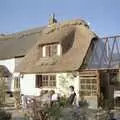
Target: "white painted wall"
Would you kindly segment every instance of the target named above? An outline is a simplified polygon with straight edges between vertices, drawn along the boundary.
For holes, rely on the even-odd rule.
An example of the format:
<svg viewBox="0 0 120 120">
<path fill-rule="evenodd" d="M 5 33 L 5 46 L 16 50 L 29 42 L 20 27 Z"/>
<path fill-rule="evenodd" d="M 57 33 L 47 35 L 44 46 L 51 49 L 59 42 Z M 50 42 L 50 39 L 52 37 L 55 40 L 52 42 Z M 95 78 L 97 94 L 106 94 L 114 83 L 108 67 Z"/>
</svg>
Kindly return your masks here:
<svg viewBox="0 0 120 120">
<path fill-rule="evenodd" d="M 17 67 L 23 59 L 25 57 L 21 57 L 19 58 L 15 58 L 15 68 Z M 15 70 L 14 68 L 14 73 L 15 71 Z"/>
<path fill-rule="evenodd" d="M 0 61 L 0 65 L 2 65 L 6 66 L 11 73 L 13 73 L 15 68 L 15 58 L 11 58 L 13 59 L 1 60 Z"/>
<path fill-rule="evenodd" d="M 76 94 L 77 92 L 78 94 L 80 84 L 79 83 L 79 76 L 73 76 L 73 74 L 71 73 L 58 73 L 57 76 L 57 91 L 59 91 L 61 93 L 66 95 L 66 97 L 69 93 L 69 87 L 70 85 L 74 86 Z"/>
<path fill-rule="evenodd" d="M 20 79 L 21 89 L 21 94 L 28 95 L 38 96 L 40 92 L 40 89 L 35 87 L 35 74 L 26 74 L 22 76 L 24 77 Z"/>
</svg>

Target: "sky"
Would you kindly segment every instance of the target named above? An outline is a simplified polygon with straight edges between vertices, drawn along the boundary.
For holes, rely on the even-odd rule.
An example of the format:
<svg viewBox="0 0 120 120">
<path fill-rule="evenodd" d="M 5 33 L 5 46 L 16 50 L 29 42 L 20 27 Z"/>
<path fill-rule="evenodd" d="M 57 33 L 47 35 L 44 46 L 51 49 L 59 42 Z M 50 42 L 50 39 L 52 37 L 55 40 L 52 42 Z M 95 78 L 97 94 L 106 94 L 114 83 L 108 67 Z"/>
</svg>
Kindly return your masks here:
<svg viewBox="0 0 120 120">
<path fill-rule="evenodd" d="M 13 33 L 33 28 L 43 26 L 48 24 L 48 22 L 50 14 L 55 13 L 57 20 L 60 21 L 76 19 L 83 19 L 87 21 L 90 25 L 91 28 L 99 37 L 116 35 L 120 34 L 120 0 L 0 0 L 0 33 L 4 33 L 6 34 Z"/>
</svg>

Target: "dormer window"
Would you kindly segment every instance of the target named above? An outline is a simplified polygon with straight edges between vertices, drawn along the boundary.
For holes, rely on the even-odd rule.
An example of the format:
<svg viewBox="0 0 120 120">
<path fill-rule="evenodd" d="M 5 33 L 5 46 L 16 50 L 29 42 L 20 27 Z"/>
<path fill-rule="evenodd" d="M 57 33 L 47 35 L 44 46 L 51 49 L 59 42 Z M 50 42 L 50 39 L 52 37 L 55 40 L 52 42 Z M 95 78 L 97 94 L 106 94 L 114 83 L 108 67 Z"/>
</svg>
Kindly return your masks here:
<svg viewBox="0 0 120 120">
<path fill-rule="evenodd" d="M 57 56 L 61 55 L 61 45 L 59 44 L 51 44 L 47 45 L 44 45 L 42 48 L 42 56 L 44 57 L 48 57 Z"/>
</svg>

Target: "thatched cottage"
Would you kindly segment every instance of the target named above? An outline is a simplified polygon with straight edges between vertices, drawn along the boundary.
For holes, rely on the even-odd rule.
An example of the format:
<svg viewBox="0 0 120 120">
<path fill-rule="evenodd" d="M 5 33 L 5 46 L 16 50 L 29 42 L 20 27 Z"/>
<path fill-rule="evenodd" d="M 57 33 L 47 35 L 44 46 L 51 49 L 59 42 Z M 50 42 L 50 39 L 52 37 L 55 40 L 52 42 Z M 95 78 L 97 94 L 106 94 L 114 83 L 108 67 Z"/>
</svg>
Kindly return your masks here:
<svg viewBox="0 0 120 120">
<path fill-rule="evenodd" d="M 29 94 L 39 95 L 41 90 L 48 90 L 53 89 L 57 92 L 62 93 L 67 95 L 68 93 L 68 88 L 71 84 L 72 85 L 74 86 L 77 93 L 79 92 L 82 86 L 81 87 L 80 74 L 80 70 L 86 66 L 87 59 L 88 59 L 94 47 L 93 43 L 95 43 L 99 40 L 95 33 L 91 31 L 91 30 L 85 21 L 81 20 L 74 20 L 70 21 L 61 23 L 54 23 L 43 29 L 40 35 L 40 38 L 38 38 L 38 42 L 30 49 L 24 58 L 20 63 L 16 69 L 16 73 L 17 72 L 21 73 L 22 76 L 21 83 L 27 82 L 27 85 L 21 86 L 21 90 L 24 95 L 26 91 L 31 93 Z M 82 91 L 86 96 L 90 96 L 90 100 L 94 99 L 93 100 L 92 102 L 88 100 L 90 105 L 94 100 L 94 105 L 97 106 L 97 96 L 99 89 L 99 87 L 96 75 L 98 73 L 94 70 L 91 75 L 93 79 L 90 80 L 91 84 L 87 86 L 90 92 L 89 94 L 86 90 Z M 86 86 L 85 84 L 83 87 Z M 89 73 L 84 73 L 87 74 Z"/>
<path fill-rule="evenodd" d="M 118 45 L 114 41 L 110 44 L 108 44 L 108 38 L 99 39 L 97 35 L 90 29 L 87 23 L 83 20 L 73 20 L 61 23 L 57 23 L 53 20 L 49 25 L 41 28 L 37 28 L 32 30 L 14 34 L 9 36 L 2 36 L 0 42 L 0 64 L 5 65 L 12 74 L 11 80 L 12 86 L 10 90 L 14 91 L 15 89 L 20 87 L 21 93 L 27 95 L 31 95 L 38 96 L 42 90 L 49 90 L 54 89 L 56 92 L 67 95 L 68 93 L 68 86 L 73 85 L 77 94 L 79 92 L 83 94 L 89 105 L 89 107 L 96 108 L 99 106 L 99 100 L 101 96 L 101 92 L 107 99 L 113 100 L 115 86 L 117 79 L 118 74 L 119 76 L 119 58 L 114 49 L 115 44 Z M 112 95 L 107 95 L 108 92 L 112 93 Z M 113 80 L 111 83 L 110 79 Z M 112 47 L 109 46 L 112 45 Z"/>
</svg>

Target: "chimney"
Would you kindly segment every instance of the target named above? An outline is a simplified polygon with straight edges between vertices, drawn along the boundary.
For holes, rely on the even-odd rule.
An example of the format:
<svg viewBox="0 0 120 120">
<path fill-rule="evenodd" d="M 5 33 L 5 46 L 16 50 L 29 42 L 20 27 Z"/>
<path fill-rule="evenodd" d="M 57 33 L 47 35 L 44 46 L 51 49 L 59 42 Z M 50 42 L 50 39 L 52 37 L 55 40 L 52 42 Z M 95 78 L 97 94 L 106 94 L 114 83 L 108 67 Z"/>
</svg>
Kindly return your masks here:
<svg viewBox="0 0 120 120">
<path fill-rule="evenodd" d="M 49 21 L 49 25 L 51 25 L 57 23 L 57 19 L 55 18 L 55 14 L 53 13 L 54 14 L 50 15 Z"/>
</svg>

